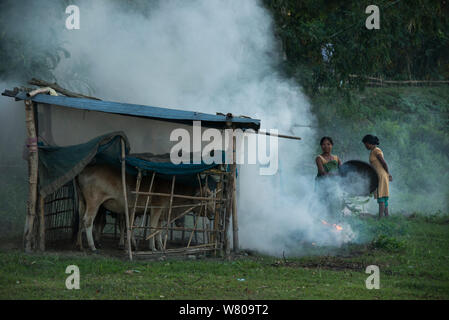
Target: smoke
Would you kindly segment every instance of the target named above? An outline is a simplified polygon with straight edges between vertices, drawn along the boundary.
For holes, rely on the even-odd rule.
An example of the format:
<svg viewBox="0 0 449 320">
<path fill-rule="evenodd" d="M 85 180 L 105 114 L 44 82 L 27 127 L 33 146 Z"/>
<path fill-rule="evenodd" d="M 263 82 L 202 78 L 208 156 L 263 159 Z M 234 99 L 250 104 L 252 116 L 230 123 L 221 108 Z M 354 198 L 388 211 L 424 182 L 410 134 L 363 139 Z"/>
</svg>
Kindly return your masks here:
<svg viewBox="0 0 449 320">
<path fill-rule="evenodd" d="M 25 220 L 25 215 L 27 196 L 27 163 L 22 158 L 23 145 L 26 138 L 25 121 L 25 113 L 23 104 L 17 105 L 12 99 L 0 96 L 0 196 L 0 236 L 7 236 L 19 234 L 23 229 L 23 224 Z M 0 81 L 0 88 L 10 88 L 12 84 Z"/>
<path fill-rule="evenodd" d="M 337 232 L 320 221 L 328 216 L 328 208 L 321 203 L 314 192 L 314 176 L 316 169 L 313 165 L 316 138 L 314 130 L 307 127 L 294 127 L 295 122 L 313 126 L 315 121 L 307 98 L 295 82 L 284 78 L 278 72 L 280 54 L 270 15 L 257 0 L 236 1 L 161 1 L 148 6 L 146 13 L 129 10 L 117 1 L 74 1 L 80 8 L 80 30 L 61 29 L 55 36 L 63 42 L 71 57 L 60 62 L 54 72 L 61 85 L 87 93 L 94 91 L 94 95 L 107 100 L 199 111 L 209 113 L 222 112 L 262 119 L 262 127 L 268 129 L 274 128 L 283 133 L 301 136 L 301 141 L 279 140 L 279 172 L 273 176 L 260 176 L 258 166 L 243 165 L 239 168 L 238 201 L 240 247 L 257 250 L 278 256 L 299 241 L 338 246 L 354 237 L 349 227 L 345 226 L 345 232 Z M 61 19 L 56 19 L 55 23 L 61 23 Z"/>
<path fill-rule="evenodd" d="M 297 239 L 330 245 L 339 245 L 347 239 L 340 233 L 335 233 L 321 223 L 320 218 L 327 216 L 328 208 L 319 204 L 313 191 L 315 168 L 306 165 L 314 159 L 313 150 L 316 139 L 313 129 L 293 127 L 298 122 L 312 126 L 315 120 L 310 111 L 310 103 L 297 84 L 280 76 L 277 69 L 281 53 L 274 38 L 272 21 L 267 11 L 256 1 L 164 1 L 149 10 L 148 16 L 130 12 L 124 15 L 125 9 L 99 1 L 93 3 L 80 2 L 81 18 L 81 29 L 64 33 L 73 60 L 80 59 L 89 66 L 88 77 L 96 87 L 96 94 L 104 99 L 213 113 L 219 112 L 250 116 L 261 119 L 263 128 L 274 128 L 284 133 L 302 136 L 302 141 L 279 140 L 279 173 L 273 176 L 260 176 L 258 166 L 244 165 L 239 168 L 239 196 L 238 207 L 240 243 L 242 247 L 277 255 L 288 249 Z M 56 72 L 58 78 L 70 84 L 70 61 L 60 64 Z"/>
</svg>

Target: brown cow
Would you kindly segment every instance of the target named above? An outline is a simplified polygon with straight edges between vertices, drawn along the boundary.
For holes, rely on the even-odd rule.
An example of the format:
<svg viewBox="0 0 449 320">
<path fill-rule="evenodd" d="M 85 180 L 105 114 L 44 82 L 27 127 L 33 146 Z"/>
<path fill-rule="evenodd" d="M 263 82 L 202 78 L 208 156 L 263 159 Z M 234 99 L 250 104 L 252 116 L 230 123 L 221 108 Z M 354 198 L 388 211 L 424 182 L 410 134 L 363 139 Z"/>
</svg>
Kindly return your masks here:
<svg viewBox="0 0 449 320">
<path fill-rule="evenodd" d="M 100 247 L 100 240 L 106 225 L 106 220 L 107 210 L 101 205 L 94 220 L 93 228 L 93 232 L 94 244 L 98 247 Z M 119 248 L 124 248 L 124 241 L 126 228 L 125 215 L 123 214 L 118 214 L 111 212 L 111 215 L 117 220 L 120 234 L 119 244 Z M 173 208 L 172 211 L 170 220 L 172 220 L 176 217 L 178 217 L 175 221 L 177 227 L 184 227 L 185 216 L 179 217 L 184 211 L 185 208 Z M 164 222 L 165 224 L 168 217 L 167 216 L 167 210 L 165 210 L 165 214 L 161 214 L 159 221 L 159 227 L 162 227 Z M 162 233 L 158 233 L 157 238 L 159 247 L 157 248 L 161 249 L 162 237 Z M 154 248 L 154 237 L 152 237 L 149 243 L 150 249 Z M 133 234 L 132 240 L 132 244 L 137 250 L 137 243 Z M 197 214 L 198 212 L 198 208 L 191 209 L 191 211 Z M 136 219 L 139 215 L 139 213 L 136 213 Z M 149 215 L 150 211 L 149 209 L 147 213 Z M 180 204 L 177 200 L 176 204 Z M 186 202 L 186 204 L 190 204 L 190 202 Z M 219 208 L 218 204 L 216 208 Z"/>
<path fill-rule="evenodd" d="M 85 231 L 90 249 L 96 251 L 92 233 L 93 223 L 100 207 L 101 206 L 110 211 L 115 213 L 124 214 L 125 210 L 125 203 L 120 169 L 107 165 L 92 165 L 87 167 L 77 176 L 77 187 L 79 194 L 79 208 L 80 216 L 77 243 L 82 249 L 82 232 Z M 150 205 L 160 207 L 150 209 L 150 227 L 155 228 L 160 225 L 160 218 L 163 210 L 168 208 L 169 204 L 169 197 L 159 196 L 152 196 Z M 171 193 L 171 180 L 156 177 L 153 184 L 153 192 L 162 193 Z M 199 195 L 199 189 L 187 184 L 176 183 L 174 193 L 191 196 L 195 195 Z M 127 195 L 129 205 L 135 203 L 135 195 L 129 192 L 129 190 L 135 190 L 136 182 L 136 177 L 131 175 L 126 175 Z M 140 190 L 149 190 L 151 180 L 151 176 L 144 176 L 141 181 Z M 144 207 L 147 197 L 139 196 L 137 206 Z M 184 204 L 186 199 L 174 198 L 173 205 Z M 208 213 L 212 213 L 213 201 L 208 201 Z M 144 208 L 136 208 L 136 215 L 143 214 Z M 151 249 L 155 250 L 154 236 L 151 242 Z M 177 209 L 173 211 L 174 216 L 184 210 Z M 206 195 L 210 195 L 211 191 L 206 188 Z M 159 232 L 158 239 L 158 243 L 161 237 Z M 124 232 L 125 228 L 121 228 Z"/>
</svg>

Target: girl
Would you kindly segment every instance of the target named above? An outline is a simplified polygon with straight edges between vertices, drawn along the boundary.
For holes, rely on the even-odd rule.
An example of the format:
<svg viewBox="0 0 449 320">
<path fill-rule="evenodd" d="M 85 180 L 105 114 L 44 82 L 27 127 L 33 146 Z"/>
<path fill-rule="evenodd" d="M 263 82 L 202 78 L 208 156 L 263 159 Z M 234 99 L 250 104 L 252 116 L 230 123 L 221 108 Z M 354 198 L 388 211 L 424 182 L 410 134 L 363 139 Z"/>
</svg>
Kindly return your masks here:
<svg viewBox="0 0 449 320">
<path fill-rule="evenodd" d="M 386 217 L 389 215 L 388 210 L 389 188 L 389 181 L 393 180 L 383 156 L 383 152 L 376 146 L 379 145 L 379 140 L 376 136 L 370 135 L 366 135 L 362 140 L 366 148 L 371 151 L 369 158 L 370 163 L 375 169 L 378 175 L 379 180 L 377 189 L 374 193 L 375 198 L 376 198 L 379 205 L 379 220 L 383 213 Z"/>
<path fill-rule="evenodd" d="M 341 201 L 338 197 L 334 187 L 336 187 L 335 182 L 328 179 L 327 178 L 338 174 L 338 169 L 341 164 L 341 161 L 338 156 L 332 155 L 333 141 L 331 137 L 323 137 L 320 142 L 322 153 L 316 157 L 316 163 L 318 171 L 315 185 L 315 189 L 319 194 L 321 201 L 327 204 L 327 206 L 329 213 L 334 215 L 342 209 L 342 205 Z"/>
<path fill-rule="evenodd" d="M 335 155 L 331 154 L 333 146 L 333 142 L 331 137 L 324 137 L 320 140 L 320 144 L 322 149 L 322 153 L 316 157 L 316 163 L 318 171 L 317 176 L 319 178 L 328 175 L 335 175 L 338 169 L 341 164 L 341 160 Z"/>
</svg>

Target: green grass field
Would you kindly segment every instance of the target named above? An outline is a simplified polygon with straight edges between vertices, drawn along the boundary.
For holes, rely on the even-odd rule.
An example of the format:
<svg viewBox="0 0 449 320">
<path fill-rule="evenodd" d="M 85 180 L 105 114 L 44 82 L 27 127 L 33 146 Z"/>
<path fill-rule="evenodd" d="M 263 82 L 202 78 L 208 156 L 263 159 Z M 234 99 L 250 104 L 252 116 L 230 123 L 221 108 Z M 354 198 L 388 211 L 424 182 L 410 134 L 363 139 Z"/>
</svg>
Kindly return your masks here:
<svg viewBox="0 0 449 320">
<path fill-rule="evenodd" d="M 352 244 L 339 249 L 321 248 L 309 249 L 306 255 L 299 258 L 284 257 L 276 258 L 251 253 L 235 256 L 230 259 L 211 258 L 183 259 L 167 259 L 163 261 L 146 261 L 142 260 L 130 262 L 125 259 L 72 251 L 26 254 L 20 250 L 3 247 L 0 253 L 0 299 L 7 299 L 299 299 L 449 299 L 449 215 L 430 216 L 414 215 L 408 218 L 396 216 L 380 221 L 370 218 L 352 218 L 352 224 L 361 224 L 373 239 L 363 244 Z M 65 273 L 67 265 L 77 265 L 80 270 L 80 290 L 68 290 L 64 284 L 69 275 Z M 365 281 L 369 275 L 364 272 L 368 265 L 377 265 L 380 269 L 380 289 L 366 290 Z"/>
</svg>

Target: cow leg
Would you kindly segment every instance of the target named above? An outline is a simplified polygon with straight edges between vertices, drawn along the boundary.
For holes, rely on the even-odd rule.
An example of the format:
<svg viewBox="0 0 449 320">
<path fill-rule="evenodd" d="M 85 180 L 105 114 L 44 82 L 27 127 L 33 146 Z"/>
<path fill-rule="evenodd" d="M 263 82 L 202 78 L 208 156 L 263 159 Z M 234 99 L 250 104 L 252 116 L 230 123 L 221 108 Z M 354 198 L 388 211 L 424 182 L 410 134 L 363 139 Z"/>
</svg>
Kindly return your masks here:
<svg viewBox="0 0 449 320">
<path fill-rule="evenodd" d="M 132 232 L 131 239 L 131 244 L 134 249 L 138 248 L 137 247 L 137 242 L 135 237 L 134 232 Z"/>
<path fill-rule="evenodd" d="M 119 220 L 120 237 L 119 242 L 119 248 L 121 248 L 121 249 L 125 247 L 125 240 L 126 224 L 125 217 L 122 215 L 120 215 Z M 131 237 L 132 246 L 135 248 L 137 247 L 136 240 L 134 233 L 133 233 Z"/>
<path fill-rule="evenodd" d="M 96 248 L 94 242 L 92 230 L 93 228 L 93 223 L 96 215 L 99 208 L 100 204 L 93 205 L 88 203 L 86 205 L 86 211 L 83 220 L 89 247 L 94 252 L 96 252 Z"/>
<path fill-rule="evenodd" d="M 133 234 L 134 249 L 137 251 L 138 251 L 138 247 L 139 241 L 136 240 L 135 232 L 137 231 L 134 231 Z M 136 216 L 134 225 L 137 226 L 139 226 L 141 221 L 142 220 L 139 220 L 144 218 L 141 216 Z M 138 230 L 140 234 L 140 229 L 138 229 Z"/>
<path fill-rule="evenodd" d="M 151 209 L 150 223 L 150 227 L 153 228 L 157 228 L 157 227 L 159 224 L 159 220 L 163 209 L 161 208 L 153 208 L 155 209 Z M 155 236 L 153 236 L 150 240 L 149 245 L 151 250 L 154 251 L 158 251 L 156 250 L 155 241 Z M 150 229 L 150 234 L 158 230 L 156 229 Z M 160 232 L 157 236 L 159 242 L 159 237 L 161 240 L 161 236 Z"/>
<path fill-rule="evenodd" d="M 158 250 L 163 250 L 163 246 L 162 237 L 163 232 L 164 232 L 166 231 L 162 231 L 158 233 L 156 241 L 156 248 L 160 249 Z M 159 223 L 159 227 L 162 227 L 162 224 L 160 220 Z"/>
<path fill-rule="evenodd" d="M 135 230 L 132 230 L 131 235 L 131 241 L 132 245 L 135 250 L 137 249 L 137 243 L 135 234 Z M 135 226 L 135 223 L 134 224 Z"/>
<path fill-rule="evenodd" d="M 100 247 L 101 247 L 99 242 L 100 242 L 103 231 L 106 225 L 106 210 L 104 207 L 100 206 L 96 217 L 94 221 L 94 240 L 96 244 Z"/>
<path fill-rule="evenodd" d="M 119 220 L 120 238 L 119 243 L 119 248 L 123 248 L 125 247 L 124 243 L 125 231 L 126 227 L 125 225 L 125 221 L 122 215 L 117 215 L 117 219 Z"/>
</svg>

